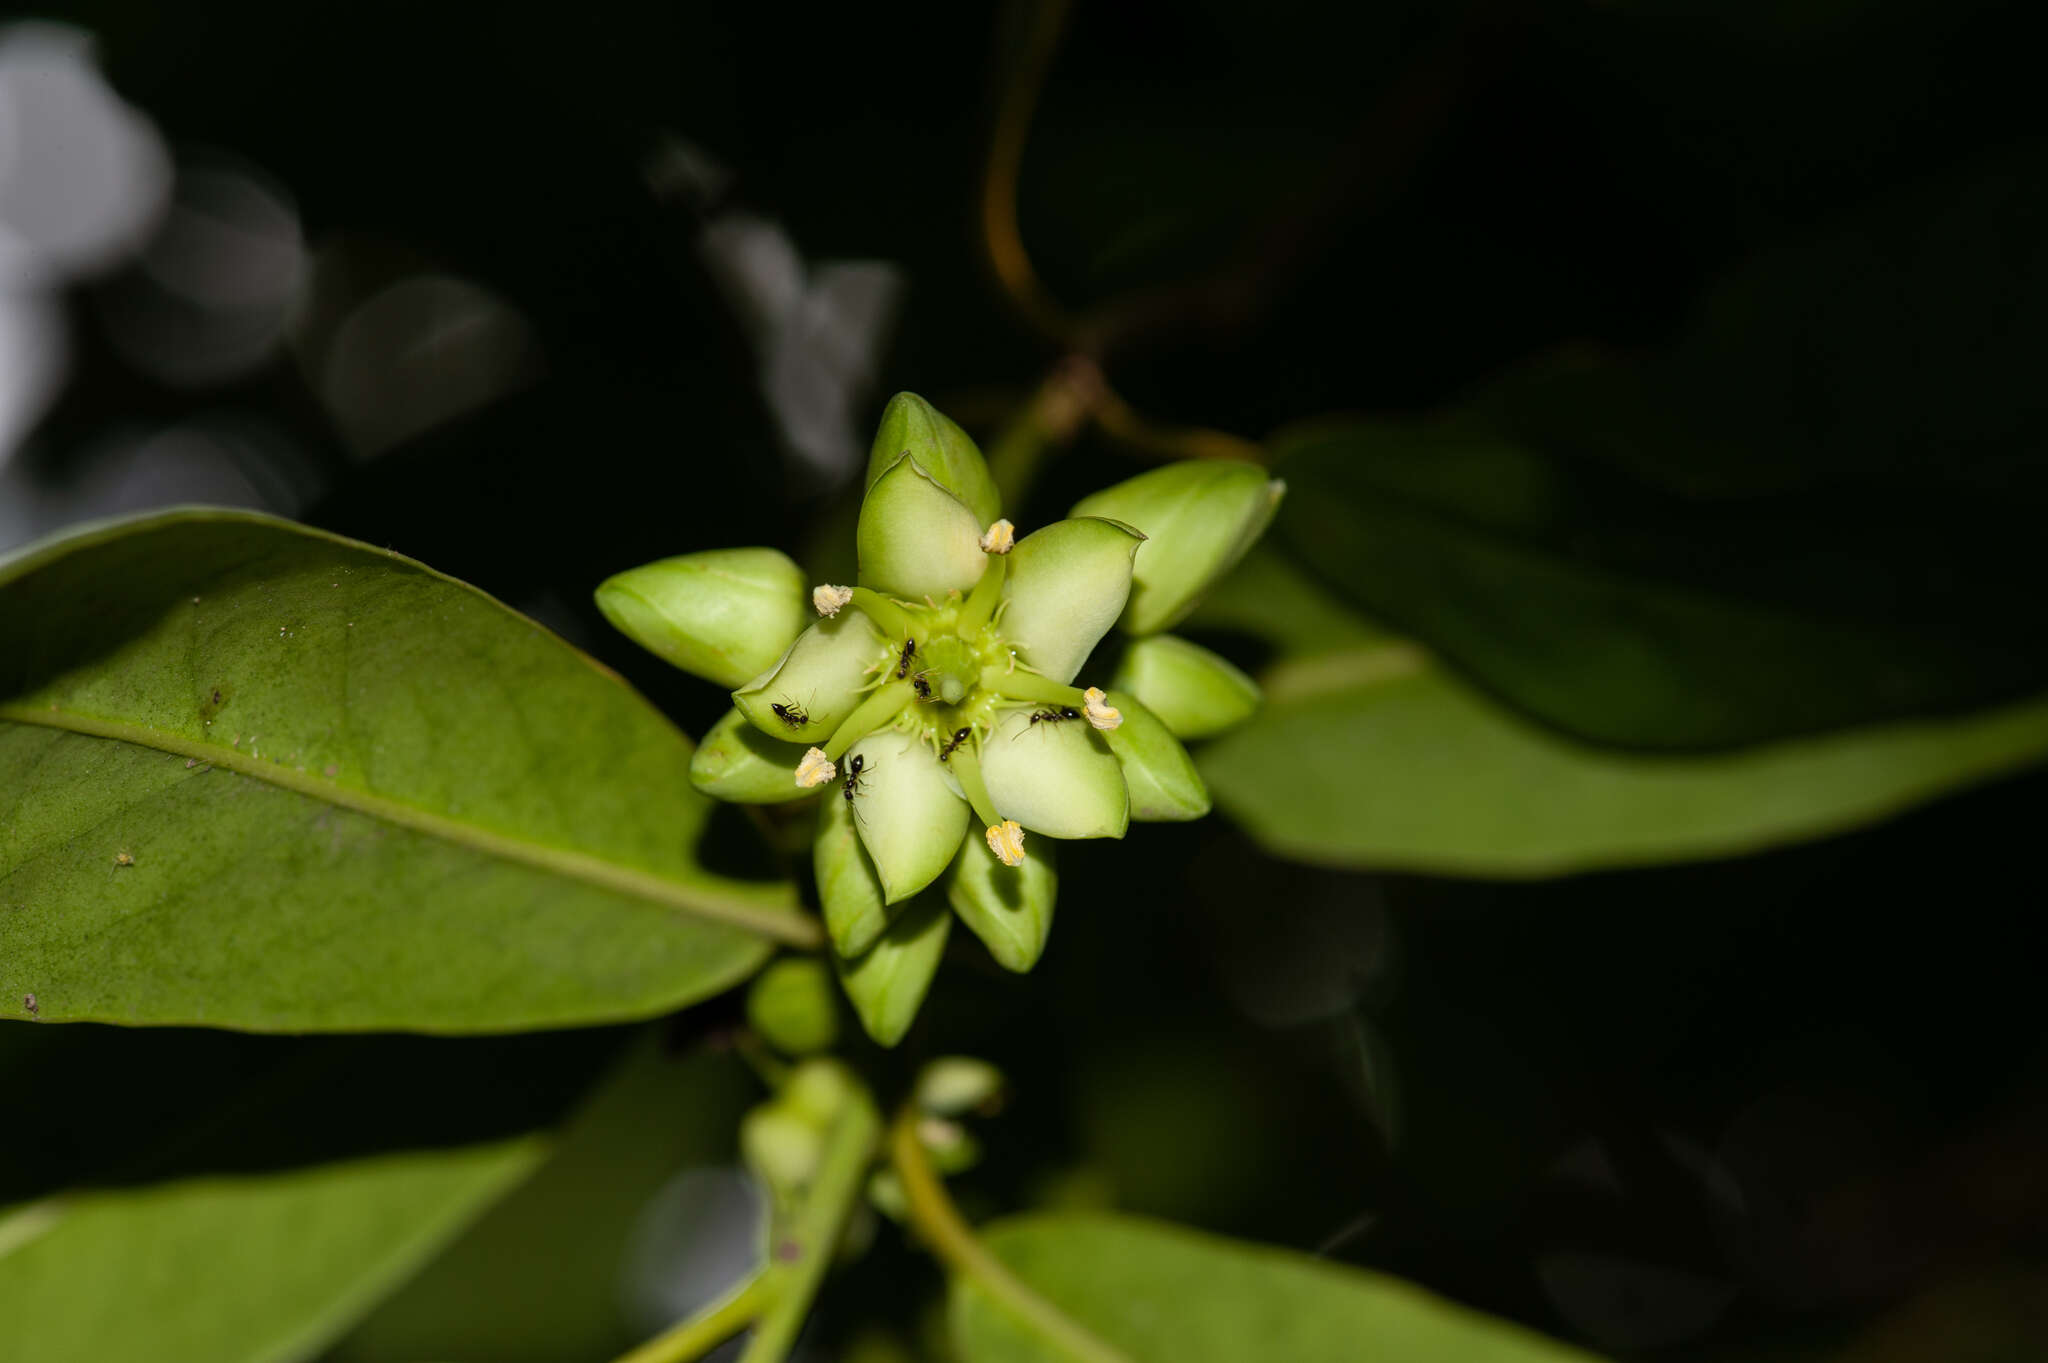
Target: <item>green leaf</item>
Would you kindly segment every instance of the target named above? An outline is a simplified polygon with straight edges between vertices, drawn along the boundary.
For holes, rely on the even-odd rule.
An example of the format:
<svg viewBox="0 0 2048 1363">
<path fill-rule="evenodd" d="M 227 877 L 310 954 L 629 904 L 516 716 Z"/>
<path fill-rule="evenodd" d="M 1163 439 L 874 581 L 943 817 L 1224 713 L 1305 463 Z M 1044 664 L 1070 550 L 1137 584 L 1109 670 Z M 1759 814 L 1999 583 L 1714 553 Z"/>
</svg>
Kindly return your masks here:
<svg viewBox="0 0 2048 1363">
<path fill-rule="evenodd" d="M 689 1190 L 671 1182 L 687 1170 L 727 1165 L 732 1159 L 734 1131 L 744 1105 L 756 1091 L 745 1069 L 731 1055 L 671 1055 L 650 1035 L 566 1126 L 544 1166 L 481 1217 L 357 1326 L 332 1352 L 336 1363 L 417 1363 L 426 1359 L 479 1359 L 499 1363 L 603 1363 L 669 1323 L 664 1317 L 694 1285 L 709 1297 L 732 1285 L 718 1279 L 718 1256 L 700 1245 L 697 1252 L 641 1264 L 648 1212 L 665 1187 L 677 1194 Z M 658 1266 L 669 1274 L 657 1283 L 640 1276 Z M 731 1226 L 718 1220 L 702 1229 L 714 1237 Z"/>
<path fill-rule="evenodd" d="M 1238 1363 L 1259 1358 L 1301 1363 L 1351 1363 L 1365 1357 L 1412 1363 L 1585 1363 L 1591 1356 L 1518 1326 L 1486 1317 L 1397 1280 L 1278 1249 L 1242 1243 L 1140 1218 L 1090 1214 L 1064 1214 L 1010 1218 L 987 1229 L 987 1248 L 1044 1301 L 1132 1363 Z M 1038 1323 L 995 1298 L 973 1277 L 955 1276 L 949 1302 L 954 1341 L 965 1363 L 1097 1363 L 1054 1340 Z"/>
<path fill-rule="evenodd" d="M 473 1216 L 537 1165 L 545 1146 L 532 1138 L 483 1145 L 389 1154 L 263 1175 L 198 1178 L 132 1190 L 85 1193 L 21 1208 L 0 1221 L 0 1310 L 11 1356 L 47 1363 L 98 1363 L 120 1357 L 167 1363 L 285 1363 L 313 1355 Z"/>
<path fill-rule="evenodd" d="M 2048 700 L 2040 699 L 1952 719 L 1895 723 L 1701 756 L 1648 755 L 1586 746 L 1509 712 L 1444 670 L 1413 645 L 1389 644 L 1292 661 L 1266 674 L 1267 704 L 1251 722 L 1204 747 L 1197 760 L 1218 805 L 1272 852 L 1318 864 L 1498 877 L 1549 876 L 1607 867 L 1733 855 L 1847 829 L 2048 756 Z"/>
<path fill-rule="evenodd" d="M 1432 424 L 1354 423 L 1299 434 L 1283 444 L 1280 462 L 1299 492 L 1281 512 L 1278 536 L 1350 602 L 1402 627 L 1534 716 L 1596 741 L 1665 748 L 1728 745 L 2008 696 L 2038 671 L 2011 630 L 1976 640 L 1950 627 L 1913 623 L 1885 610 L 1795 603 L 1787 592 L 1814 593 L 1811 542 L 1788 546 L 1772 580 L 1737 592 L 1691 581 L 1660 561 L 1667 545 L 1685 544 L 1696 564 L 1760 553 L 1734 512 L 1699 512 L 1607 491 L 1599 523 L 1579 527 L 1560 509 L 1590 495 L 1529 452 L 1466 420 Z M 1888 576 L 1872 566 L 1869 588 L 1883 592 Z M 1601 553 L 1618 536 L 1643 547 Z"/>
<path fill-rule="evenodd" d="M 11 797 L 0 852 L 0 999 L 35 997 L 41 1019 L 195 1024 L 261 1031 L 400 1029 L 458 1032 L 520 1029 L 658 1014 L 732 986 L 764 961 L 772 939 L 814 940 L 788 885 L 735 880 L 706 869 L 696 855 L 714 806 L 689 785 L 689 742 L 613 675 L 487 596 L 396 555 L 263 516 L 199 508 L 95 526 L 0 563 L 0 785 Z"/>
</svg>

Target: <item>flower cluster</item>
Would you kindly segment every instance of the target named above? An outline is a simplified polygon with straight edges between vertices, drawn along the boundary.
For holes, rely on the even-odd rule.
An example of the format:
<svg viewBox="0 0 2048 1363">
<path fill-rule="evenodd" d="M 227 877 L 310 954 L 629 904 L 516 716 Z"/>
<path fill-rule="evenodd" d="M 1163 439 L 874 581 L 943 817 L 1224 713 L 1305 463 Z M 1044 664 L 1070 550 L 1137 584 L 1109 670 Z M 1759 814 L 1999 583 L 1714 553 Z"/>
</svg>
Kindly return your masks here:
<svg viewBox="0 0 2048 1363">
<path fill-rule="evenodd" d="M 1213 653 L 1166 633 L 1266 529 L 1284 489 L 1254 464 L 1197 460 L 1156 469 L 1083 499 L 1064 520 L 1018 537 L 979 451 L 958 425 L 909 393 L 888 404 L 871 456 L 857 533 L 858 582 L 813 584 L 785 554 L 766 548 L 709 551 L 660 561 L 608 579 L 596 599 L 615 626 L 669 662 L 732 689 L 734 708 L 704 736 L 690 771 L 697 788 L 728 802 L 773 803 L 819 797 L 814 862 L 821 906 L 846 989 L 871 1036 L 893 1045 L 916 1013 L 956 913 L 1007 969 L 1029 970 L 1045 945 L 1057 884 L 1050 840 L 1123 836 L 1131 820 L 1188 820 L 1208 812 L 1208 794 L 1181 741 L 1215 733 L 1249 716 L 1259 697 L 1249 678 Z M 1109 677 L 1082 677 L 1102 638 L 1116 625 L 1131 637 Z"/>
</svg>

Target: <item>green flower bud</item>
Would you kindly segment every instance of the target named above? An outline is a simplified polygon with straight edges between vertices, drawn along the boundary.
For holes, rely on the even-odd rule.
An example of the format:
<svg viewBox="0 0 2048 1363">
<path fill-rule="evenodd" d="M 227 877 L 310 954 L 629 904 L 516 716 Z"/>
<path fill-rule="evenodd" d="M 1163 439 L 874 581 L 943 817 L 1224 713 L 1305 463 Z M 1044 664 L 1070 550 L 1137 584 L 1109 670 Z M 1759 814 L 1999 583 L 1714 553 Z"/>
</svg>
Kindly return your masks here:
<svg viewBox="0 0 2048 1363">
<path fill-rule="evenodd" d="M 808 589 L 802 570 L 784 554 L 768 547 L 709 551 L 661 560 L 611 577 L 595 591 L 596 603 L 609 621 L 624 634 L 673 665 L 727 687 L 740 686 L 772 664 L 807 625 Z"/>
<path fill-rule="evenodd" d="M 987 1112 L 1000 1101 L 1006 1082 L 1001 1071 L 987 1062 L 973 1057 L 949 1056 L 932 1060 L 919 1072 L 913 1088 L 913 1100 L 922 1111 L 939 1116 L 958 1116 L 971 1112 Z"/>
<path fill-rule="evenodd" d="M 982 1152 L 980 1144 L 970 1132 L 957 1123 L 945 1117 L 927 1116 L 919 1121 L 916 1128 L 919 1142 L 940 1174 L 950 1176 L 965 1172 L 979 1162 Z"/>
<path fill-rule="evenodd" d="M 867 1187 L 867 1196 L 870 1204 L 893 1221 L 902 1222 L 908 1215 L 908 1197 L 900 1178 L 892 1167 L 884 1165 L 871 1172 Z"/>
<path fill-rule="evenodd" d="M 804 1056 L 827 1050 L 835 1044 L 838 1034 L 837 994 L 825 965 L 814 959 L 789 957 L 776 961 L 756 976 L 748 994 L 746 1007 L 749 1023 L 764 1040 L 787 1055 Z"/>
<path fill-rule="evenodd" d="M 843 1063 L 829 1058 L 813 1058 L 797 1066 L 786 1079 L 777 1100 L 779 1106 L 813 1125 L 820 1132 L 826 1132 L 850 1102 L 865 1101 L 865 1094 L 859 1082 Z"/>
<path fill-rule="evenodd" d="M 1160 634 L 1130 642 L 1110 683 L 1118 691 L 1136 697 L 1181 740 L 1193 740 L 1218 734 L 1248 719 L 1260 705 L 1261 691 L 1251 678 L 1219 655 L 1174 635 Z"/>
<path fill-rule="evenodd" d="M 996 811 L 1034 833 L 1060 838 L 1122 838 L 1128 826 L 1128 796 L 1120 766 L 1098 732 L 1081 720 L 1031 721 L 1031 711 L 1009 710 L 997 723 L 982 752 L 982 771 Z"/>
<path fill-rule="evenodd" d="M 944 949 L 952 918 L 942 897 L 932 893 L 912 902 L 866 954 L 854 960 L 835 958 L 842 986 L 869 1036 L 883 1047 L 894 1047 L 907 1032 L 928 990 Z"/>
<path fill-rule="evenodd" d="M 1107 698 L 1123 715 L 1123 723 L 1102 735 L 1121 765 L 1129 796 L 1131 817 L 1141 821 L 1187 821 L 1204 817 L 1212 807 L 1206 786 L 1185 749 L 1153 712 L 1127 693 L 1111 692 Z"/>
<path fill-rule="evenodd" d="M 1052 524 L 1018 541 L 1010 554 L 1002 627 L 1005 637 L 1020 649 L 1023 660 L 1037 671 L 1060 682 L 1071 681 L 1094 648 L 1123 612 L 1130 594 L 1134 558 L 1145 537 L 1120 522 L 1096 518 L 1075 518 Z"/>
<path fill-rule="evenodd" d="M 971 929 L 1002 968 L 1021 973 L 1030 970 L 1042 954 L 1051 926 L 1058 884 L 1052 843 L 1039 843 L 1020 867 L 1005 867 L 989 848 L 979 830 L 971 830 L 963 840 L 947 882 L 948 901 L 964 923 Z"/>
<path fill-rule="evenodd" d="M 986 526 L 1000 516 L 1000 496 L 980 450 L 961 428 L 916 394 L 898 393 L 885 407 L 871 451 L 866 480 L 869 488 L 905 453 L 933 480 L 965 504 L 980 525 Z"/>
<path fill-rule="evenodd" d="M 826 1133 L 823 1127 L 793 1112 L 780 1103 L 768 1103 L 750 1110 L 740 1121 L 739 1142 L 743 1160 L 779 1206 L 794 1202 L 816 1173 L 821 1160 Z"/>
<path fill-rule="evenodd" d="M 801 633 L 769 670 L 732 694 L 737 707 L 763 734 L 794 744 L 816 742 L 831 734 L 860 704 L 869 672 L 887 648 L 887 643 L 862 614 L 844 610 L 834 618 L 819 621 Z"/>
<path fill-rule="evenodd" d="M 732 803 L 776 803 L 802 798 L 811 793 L 794 784 L 794 772 L 802 750 L 786 743 L 779 743 L 759 731 L 737 707 L 729 712 L 705 734 L 692 758 L 690 770 L 692 784 L 703 793 Z"/>
<path fill-rule="evenodd" d="M 851 805 L 834 791 L 821 801 L 818 832 L 814 847 L 813 863 L 826 927 L 839 956 L 851 958 L 865 953 L 888 927 L 890 919 L 881 883 L 857 834 Z"/>
<path fill-rule="evenodd" d="M 897 904 L 922 890 L 947 869 L 967 827 L 969 810 L 963 798 L 949 785 L 934 752 L 910 734 L 891 729 L 860 741 L 847 754 L 847 770 L 854 778 L 849 803 L 857 831 L 883 886 L 886 904 Z"/>
<path fill-rule="evenodd" d="M 856 536 L 860 584 L 902 599 L 942 598 L 949 592 L 970 590 L 982 576 L 985 558 L 979 542 L 986 527 L 964 503 L 925 474 L 912 459 L 900 458 L 870 485 L 860 512 Z"/>
<path fill-rule="evenodd" d="M 1270 523 L 1286 487 L 1255 464 L 1223 460 L 1189 460 L 1158 468 L 1090 496 L 1075 505 L 1072 515 L 1109 517 L 1133 525 L 1148 538 L 1136 558 L 1133 589 L 1122 623 L 1127 632 L 1142 636 L 1170 628 L 1190 611 L 1204 591 L 1238 561 Z"/>
</svg>

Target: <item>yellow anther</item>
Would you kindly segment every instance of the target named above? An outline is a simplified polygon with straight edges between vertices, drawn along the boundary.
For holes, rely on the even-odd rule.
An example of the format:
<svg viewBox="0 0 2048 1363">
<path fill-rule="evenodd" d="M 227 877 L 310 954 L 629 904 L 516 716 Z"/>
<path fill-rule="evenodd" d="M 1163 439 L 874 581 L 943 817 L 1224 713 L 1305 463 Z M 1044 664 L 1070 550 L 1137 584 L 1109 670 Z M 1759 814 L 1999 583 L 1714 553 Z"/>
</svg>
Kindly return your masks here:
<svg viewBox="0 0 2048 1363">
<path fill-rule="evenodd" d="M 815 587 L 812 593 L 812 603 L 819 616 L 833 617 L 852 600 L 853 590 L 849 587 L 824 584 Z"/>
<path fill-rule="evenodd" d="M 805 788 L 812 788 L 833 780 L 836 775 L 836 766 L 821 748 L 810 747 L 800 761 L 795 773 L 796 784 Z"/>
<path fill-rule="evenodd" d="M 1015 820 L 1005 820 L 999 824 L 989 826 L 986 830 L 986 840 L 991 850 L 1006 866 L 1015 867 L 1021 865 L 1025 858 L 1023 847 L 1025 832 Z"/>
<path fill-rule="evenodd" d="M 985 553 L 1003 555 L 1009 553 L 1015 542 L 1014 525 L 1008 519 L 998 519 L 990 525 L 979 541 L 980 547 Z"/>
<path fill-rule="evenodd" d="M 1118 708 L 1108 705 L 1105 693 L 1099 688 L 1089 687 L 1084 693 L 1085 716 L 1092 727 L 1104 731 L 1116 729 L 1122 724 L 1122 717 Z"/>
</svg>

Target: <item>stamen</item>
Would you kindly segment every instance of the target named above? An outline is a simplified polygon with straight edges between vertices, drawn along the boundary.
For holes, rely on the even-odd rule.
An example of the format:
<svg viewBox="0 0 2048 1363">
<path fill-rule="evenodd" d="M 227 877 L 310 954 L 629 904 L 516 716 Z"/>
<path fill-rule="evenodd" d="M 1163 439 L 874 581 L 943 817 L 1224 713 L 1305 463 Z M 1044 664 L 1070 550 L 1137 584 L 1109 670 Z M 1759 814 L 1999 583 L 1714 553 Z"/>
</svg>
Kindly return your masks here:
<svg viewBox="0 0 2048 1363">
<path fill-rule="evenodd" d="M 916 625 L 909 613 L 901 606 L 869 588 L 855 587 L 850 590 L 850 600 L 885 636 L 900 639 L 913 635 L 916 631 Z"/>
<path fill-rule="evenodd" d="M 853 589 L 845 586 L 822 584 L 812 589 L 812 603 L 816 612 L 822 617 L 832 617 L 853 600 Z"/>
<path fill-rule="evenodd" d="M 1025 859 L 1024 846 L 1024 831 L 1015 820 L 1006 820 L 999 824 L 986 827 L 985 835 L 989 848 L 1007 867 L 1019 867 Z"/>
<path fill-rule="evenodd" d="M 795 773 L 796 785 L 805 788 L 813 788 L 833 780 L 836 775 L 836 766 L 824 751 L 816 747 L 810 747 L 800 761 Z"/>
<path fill-rule="evenodd" d="M 1006 574 L 1007 558 L 1000 555 L 991 555 L 988 559 L 983 575 L 978 581 L 957 618 L 956 631 L 962 638 L 970 638 L 978 633 L 989 623 L 1000 601 Z"/>
<path fill-rule="evenodd" d="M 873 692 L 834 732 L 823 749 L 823 756 L 835 761 L 859 740 L 890 722 L 912 703 L 915 691 L 911 680 L 889 680 Z"/>
<path fill-rule="evenodd" d="M 1121 711 L 1107 703 L 1105 693 L 1099 688 L 1090 687 L 1084 693 L 1084 712 L 1090 725 L 1100 731 L 1114 730 L 1122 724 Z"/>
<path fill-rule="evenodd" d="M 1015 535 L 1013 523 L 1006 519 L 998 519 L 990 525 L 979 541 L 980 547 L 984 553 L 995 555 L 1007 555 L 1015 543 Z"/>
<path fill-rule="evenodd" d="M 1086 697 L 1082 691 L 1026 669 L 1015 669 L 1014 656 L 1008 668 L 992 664 L 983 668 L 980 677 L 980 687 L 1010 700 L 1026 703 L 1069 706 L 1079 709 L 1085 705 Z"/>
</svg>

